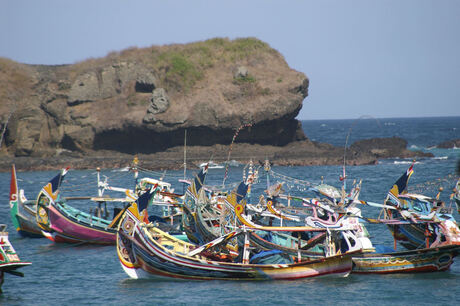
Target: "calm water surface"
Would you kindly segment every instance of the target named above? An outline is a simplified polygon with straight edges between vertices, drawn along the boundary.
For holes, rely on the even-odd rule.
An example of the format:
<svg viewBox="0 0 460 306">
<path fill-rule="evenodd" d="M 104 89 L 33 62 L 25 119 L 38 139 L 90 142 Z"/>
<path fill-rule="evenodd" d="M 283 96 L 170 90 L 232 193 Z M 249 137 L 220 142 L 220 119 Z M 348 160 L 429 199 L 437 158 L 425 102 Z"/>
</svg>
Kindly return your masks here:
<svg viewBox="0 0 460 306">
<path fill-rule="evenodd" d="M 123 271 L 118 261 L 114 246 L 99 246 L 55 244 L 45 239 L 34 239 L 22 238 L 14 231 L 9 215 L 8 199 L 10 173 L 1 173 L 0 194 L 4 200 L 0 208 L 0 223 L 6 223 L 10 232 L 10 240 L 21 258 L 34 264 L 21 270 L 26 274 L 24 278 L 6 275 L 0 304 L 20 305 L 39 304 L 43 305 L 74 304 L 147 304 L 151 305 L 174 304 L 188 305 L 205 304 L 219 305 L 294 304 L 332 305 L 341 304 L 361 305 L 380 304 L 414 305 L 421 304 L 457 305 L 460 301 L 460 263 L 455 261 L 448 272 L 387 275 L 351 275 L 346 278 L 322 278 L 293 281 L 271 282 L 185 281 L 178 282 L 168 281 L 131 280 Z M 442 198 L 449 204 L 449 192 L 455 184 L 455 165 L 460 156 L 460 149 L 433 149 L 432 147 L 442 141 L 460 137 L 460 117 L 444 118 L 387 119 L 304 121 L 303 125 L 309 138 L 342 146 L 351 129 L 348 144 L 362 138 L 399 136 L 407 139 L 409 148 L 433 152 L 437 157 L 418 160 L 410 182 L 411 190 L 434 196 L 439 186 L 446 188 Z M 363 180 L 361 199 L 381 202 L 394 181 L 408 168 L 411 160 L 381 160 L 378 165 L 348 167 L 349 185 L 354 178 Z M 316 166 L 312 167 L 275 167 L 273 171 L 318 184 L 322 175 L 326 183 L 340 186 L 338 178 L 343 170 L 338 166 Z M 95 194 L 95 171 L 70 171 L 66 178 L 67 186 L 80 186 L 72 190 L 64 188 L 66 195 Z M 34 198 L 39 190 L 56 172 L 22 172 L 18 169 L 19 184 L 29 198 Z M 386 227 L 371 224 L 367 226 L 374 242 L 392 245 L 392 239 Z M 133 186 L 132 176 L 127 172 L 103 170 L 103 174 L 109 177 L 109 181 L 120 186 Z M 168 171 L 164 177 L 180 192 L 182 188 L 177 179 L 182 176 L 183 171 Z M 208 182 L 220 184 L 225 170 L 217 169 L 210 171 Z M 242 167 L 231 167 L 228 182 L 238 182 L 242 177 Z M 363 214 L 369 217 L 378 217 L 379 210 L 363 207 Z M 264 189 L 265 185 L 261 183 L 252 189 L 252 201 Z M 90 207 L 85 202 L 74 205 L 86 209 Z M 293 188 L 289 192 L 299 194 L 299 189 Z M 453 215 L 459 220 L 457 212 Z"/>
</svg>

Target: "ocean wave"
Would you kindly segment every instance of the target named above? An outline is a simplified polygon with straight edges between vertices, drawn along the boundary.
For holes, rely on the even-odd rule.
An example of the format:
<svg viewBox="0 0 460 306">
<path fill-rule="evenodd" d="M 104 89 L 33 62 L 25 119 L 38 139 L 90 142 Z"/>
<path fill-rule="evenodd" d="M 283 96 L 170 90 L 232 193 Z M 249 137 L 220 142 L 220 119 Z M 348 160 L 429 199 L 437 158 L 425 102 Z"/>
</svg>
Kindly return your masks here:
<svg viewBox="0 0 460 306">
<path fill-rule="evenodd" d="M 435 156 L 437 157 L 433 157 L 432 159 L 437 160 L 447 160 L 448 158 L 448 156 Z"/>
<path fill-rule="evenodd" d="M 113 169 L 112 172 L 126 172 L 130 171 L 131 168 L 128 166 L 123 168 L 117 169 Z"/>
<path fill-rule="evenodd" d="M 394 126 L 397 124 L 393 122 L 385 122 L 384 125 L 389 126 Z"/>
<path fill-rule="evenodd" d="M 393 161 L 393 164 L 412 164 L 413 162 L 411 159 L 410 161 L 408 160 L 406 161 Z M 417 161 L 413 164 L 418 164 L 422 163 L 419 161 Z"/>
</svg>

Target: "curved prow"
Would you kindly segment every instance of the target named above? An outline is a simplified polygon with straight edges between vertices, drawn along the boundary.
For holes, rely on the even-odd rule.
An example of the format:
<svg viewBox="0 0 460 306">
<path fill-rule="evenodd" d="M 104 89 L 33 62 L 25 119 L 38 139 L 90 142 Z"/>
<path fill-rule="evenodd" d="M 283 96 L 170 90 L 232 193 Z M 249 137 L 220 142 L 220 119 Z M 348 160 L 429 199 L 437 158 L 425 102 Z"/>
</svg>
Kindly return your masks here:
<svg viewBox="0 0 460 306">
<path fill-rule="evenodd" d="M 184 199 L 185 199 L 184 204 L 190 211 L 194 211 L 199 195 L 200 191 L 202 188 L 204 184 L 206 178 L 208 166 L 207 165 L 202 168 L 201 168 L 200 172 L 196 175 L 194 179 L 188 188 L 187 188 Z"/>
<path fill-rule="evenodd" d="M 45 186 L 43 186 L 37 197 L 36 204 L 37 213 L 36 216 L 37 223 L 40 228 L 46 231 L 50 231 L 48 213 L 49 205 L 54 203 L 58 199 L 59 195 L 59 189 L 63 181 L 63 180 L 69 169 L 69 167 L 66 168 L 61 170 L 61 172 L 50 180 Z"/>
<path fill-rule="evenodd" d="M 10 212 L 12 220 L 12 222 L 14 226 L 17 231 L 20 231 L 21 227 L 20 222 L 18 215 L 19 211 L 18 212 L 19 191 L 17 181 L 15 165 L 13 163 L 11 172 L 10 191 L 9 200 Z"/>
<path fill-rule="evenodd" d="M 410 177 L 413 173 L 413 168 L 414 162 L 406 171 L 395 183 L 389 191 L 386 199 L 384 204 L 386 204 L 388 200 L 392 203 L 392 205 L 398 206 L 402 205 L 399 198 L 399 195 L 406 193 L 407 189 L 408 182 L 410 178 Z"/>
<path fill-rule="evenodd" d="M 19 193 L 18 188 L 16 173 L 15 165 L 13 163 L 11 172 L 10 191 L 9 203 L 11 210 L 16 205 L 19 197 Z"/>
</svg>

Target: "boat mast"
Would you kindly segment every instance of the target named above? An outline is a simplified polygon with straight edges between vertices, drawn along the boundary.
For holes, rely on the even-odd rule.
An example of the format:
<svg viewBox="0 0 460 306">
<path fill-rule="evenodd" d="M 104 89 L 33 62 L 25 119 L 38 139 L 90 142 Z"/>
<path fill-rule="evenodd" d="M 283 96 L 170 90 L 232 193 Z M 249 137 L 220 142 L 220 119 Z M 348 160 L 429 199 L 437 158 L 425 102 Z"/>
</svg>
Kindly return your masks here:
<svg viewBox="0 0 460 306">
<path fill-rule="evenodd" d="M 184 136 L 184 161 L 183 166 L 184 164 L 184 171 L 183 178 L 185 181 L 186 177 L 186 145 L 187 133 L 187 129 L 185 129 Z"/>
</svg>

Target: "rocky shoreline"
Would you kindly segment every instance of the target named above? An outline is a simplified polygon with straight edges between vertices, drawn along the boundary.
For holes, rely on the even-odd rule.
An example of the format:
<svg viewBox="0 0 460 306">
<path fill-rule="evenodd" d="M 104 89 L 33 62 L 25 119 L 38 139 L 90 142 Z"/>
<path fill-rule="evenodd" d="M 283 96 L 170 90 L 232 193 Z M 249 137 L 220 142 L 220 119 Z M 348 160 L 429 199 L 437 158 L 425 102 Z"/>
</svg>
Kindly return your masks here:
<svg viewBox="0 0 460 306">
<path fill-rule="evenodd" d="M 64 167 L 70 167 L 74 169 L 117 168 L 123 168 L 131 165 L 134 157 L 138 157 L 140 167 L 151 170 L 176 170 L 184 168 L 184 147 L 178 146 L 164 151 L 151 154 L 126 154 L 113 151 L 94 151 L 83 154 L 72 152 L 63 152 L 57 157 L 0 157 L 0 171 L 5 172 L 10 171 L 11 165 L 15 163 L 17 170 L 24 171 L 55 170 Z M 275 146 L 241 143 L 236 143 L 232 146 L 230 159 L 244 164 L 252 159 L 255 163 L 267 159 L 275 165 L 286 166 L 339 165 L 343 164 L 344 149 L 340 147 L 335 147 L 329 144 L 312 142 L 308 140 L 293 142 L 285 146 Z M 346 151 L 346 161 L 348 165 L 355 165 L 376 164 L 380 158 L 404 158 L 433 157 L 431 153 L 406 150 L 407 142 L 403 139 L 394 136 L 393 138 L 377 138 L 359 141 L 351 145 Z M 203 162 L 211 160 L 218 163 L 226 162 L 229 155 L 230 145 L 214 145 L 212 146 L 193 146 L 187 147 L 187 168 L 196 169 Z"/>
</svg>

